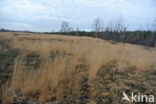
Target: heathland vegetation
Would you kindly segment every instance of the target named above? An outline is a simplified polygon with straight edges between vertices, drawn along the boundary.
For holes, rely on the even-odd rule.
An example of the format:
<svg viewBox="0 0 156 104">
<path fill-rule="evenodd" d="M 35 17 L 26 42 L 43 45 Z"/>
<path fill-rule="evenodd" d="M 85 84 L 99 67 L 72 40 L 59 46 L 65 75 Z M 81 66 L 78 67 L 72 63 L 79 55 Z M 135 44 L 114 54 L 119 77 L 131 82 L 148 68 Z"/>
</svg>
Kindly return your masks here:
<svg viewBox="0 0 156 104">
<path fill-rule="evenodd" d="M 149 24 L 145 27 L 140 25 L 140 26 L 138 29 L 134 30 L 129 30 L 127 25 L 126 24 L 124 19 L 121 16 L 115 20 L 112 20 L 108 22 L 103 22 L 103 19 L 99 18 L 95 19 L 92 24 L 91 26 L 92 30 L 88 31 L 82 30 L 78 28 L 75 29 L 71 27 L 69 23 L 67 21 L 63 21 L 59 30 L 60 31 L 54 32 L 34 32 L 26 30 L 24 31 L 17 31 L 5 29 L 0 29 L 1 32 L 23 32 L 32 33 L 49 34 L 67 35 L 74 36 L 85 36 L 94 37 L 102 39 L 111 41 L 113 43 L 121 42 L 122 43 L 128 43 L 140 45 L 151 47 L 155 47 L 156 45 L 156 19 L 152 22 L 154 23 Z"/>
<path fill-rule="evenodd" d="M 0 32 L 0 97 L 1 103 L 6 104 L 122 104 L 127 104 L 127 102 L 121 102 L 122 96 L 123 98 L 122 92 L 125 91 L 128 95 L 131 92 L 145 94 L 149 95 L 156 94 L 156 49 L 142 46 L 129 44 L 124 41 L 124 43 L 119 43 L 117 40 L 113 41 L 104 40 L 96 38 L 88 37 L 71 36 L 59 35 L 54 35 L 20 32 Z M 103 32 L 98 32 L 95 36 L 97 37 Z M 134 32 L 130 32 L 131 35 Z M 155 32 L 149 32 L 153 34 Z"/>
<path fill-rule="evenodd" d="M 104 24 L 102 19 L 98 18 L 93 21 L 92 31 L 83 31 L 77 28 L 75 30 L 70 27 L 68 22 L 64 21 L 62 22 L 60 30 L 57 32 L 42 32 L 20 31 L 15 31 L 4 29 L 0 29 L 0 104 L 122 104 L 127 104 L 127 101 L 121 102 L 123 91 L 129 94 L 132 92 L 156 96 L 156 25 L 156 21 L 147 28 L 145 29 L 140 29 L 133 31 L 128 30 L 124 23 L 122 18 L 120 17 L 117 21 L 105 23 Z"/>
</svg>

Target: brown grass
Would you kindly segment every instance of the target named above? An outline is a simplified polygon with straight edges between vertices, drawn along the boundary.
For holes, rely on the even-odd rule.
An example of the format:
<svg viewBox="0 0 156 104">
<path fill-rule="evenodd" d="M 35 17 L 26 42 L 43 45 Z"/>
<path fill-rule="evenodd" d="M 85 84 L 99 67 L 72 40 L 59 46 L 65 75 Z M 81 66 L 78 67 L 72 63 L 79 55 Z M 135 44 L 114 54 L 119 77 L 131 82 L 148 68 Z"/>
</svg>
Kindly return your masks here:
<svg viewBox="0 0 156 104">
<path fill-rule="evenodd" d="M 141 46 L 126 44 L 124 45 L 119 43 L 117 44 L 112 44 L 106 41 L 99 39 L 95 39 L 87 37 L 78 37 L 66 36 L 37 34 L 23 35 L 11 35 L 14 33 L 0 33 L 1 39 L 9 39 L 12 41 L 5 41 L 11 48 L 16 49 L 14 48 L 18 49 L 22 52 L 21 56 L 17 57 L 14 63 L 13 71 L 13 75 L 11 80 L 9 84 L 4 85 L 3 94 L 3 98 L 11 98 L 14 96 L 18 96 L 17 91 L 21 93 L 23 97 L 27 98 L 29 96 L 35 96 L 39 101 L 44 102 L 51 97 L 52 97 L 58 101 L 62 101 L 63 97 L 68 93 L 67 99 L 71 100 L 73 99 L 78 99 L 81 94 L 81 87 L 83 86 L 82 81 L 85 76 L 88 76 L 88 82 L 91 86 L 96 77 L 97 73 L 101 67 L 106 67 L 109 63 L 114 63 L 115 67 L 116 68 L 122 71 L 133 71 L 139 73 L 141 72 L 144 73 L 156 68 L 156 49 L 150 49 L 152 48 L 146 49 Z M 23 56 L 25 57 L 32 53 L 39 54 L 41 62 L 39 68 L 34 70 L 30 70 L 25 66 L 25 62 Z M 4 104 L 12 99 L 3 99 Z M 50 59 L 51 55 L 55 56 L 55 60 Z M 81 65 L 80 69 L 75 66 Z M 90 100 L 90 103 L 94 103 L 94 101 Z M 12 94 L 7 95 L 8 91 Z M 95 95 L 92 92 L 91 96 Z M 15 33 L 18 34 L 24 34 L 22 33 Z M 110 86 L 115 86 L 114 84 Z M 108 97 L 110 95 L 107 93 Z"/>
</svg>

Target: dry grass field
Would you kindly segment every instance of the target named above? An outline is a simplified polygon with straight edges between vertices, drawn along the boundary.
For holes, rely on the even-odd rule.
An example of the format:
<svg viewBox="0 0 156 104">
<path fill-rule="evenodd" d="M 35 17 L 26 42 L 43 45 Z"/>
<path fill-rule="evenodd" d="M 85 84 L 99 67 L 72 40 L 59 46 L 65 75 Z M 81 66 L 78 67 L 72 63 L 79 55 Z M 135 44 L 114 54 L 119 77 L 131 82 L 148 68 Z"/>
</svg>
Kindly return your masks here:
<svg viewBox="0 0 156 104">
<path fill-rule="evenodd" d="M 36 34 L 15 32 L 0 32 L 0 97 L 2 104 L 121 104 L 125 104 L 128 102 L 121 102 L 122 94 L 123 91 L 128 92 L 132 92 L 147 94 L 156 94 L 156 49 L 135 45 L 118 43 L 113 45 L 111 42 L 102 40 L 100 39 L 85 37 L 68 36 L 58 35 Z"/>
</svg>

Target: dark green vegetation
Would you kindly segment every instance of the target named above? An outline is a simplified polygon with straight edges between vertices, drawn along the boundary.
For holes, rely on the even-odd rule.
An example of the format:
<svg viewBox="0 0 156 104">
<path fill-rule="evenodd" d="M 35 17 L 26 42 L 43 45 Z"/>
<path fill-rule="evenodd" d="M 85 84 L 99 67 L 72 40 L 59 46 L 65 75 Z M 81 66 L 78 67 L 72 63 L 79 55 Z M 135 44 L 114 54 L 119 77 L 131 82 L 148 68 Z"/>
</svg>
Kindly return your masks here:
<svg viewBox="0 0 156 104">
<path fill-rule="evenodd" d="M 156 88 L 155 89 L 156 83 L 156 77 L 153 71 L 149 71 L 148 73 L 140 74 L 139 75 L 136 73 L 132 71 L 124 72 L 126 71 L 118 71 L 120 70 L 116 69 L 116 66 L 112 64 L 111 64 L 104 68 L 101 68 L 97 74 L 99 74 L 96 76 L 98 76 L 95 83 L 96 87 L 95 87 L 96 92 L 95 99 L 98 99 L 95 101 L 99 104 L 116 104 L 114 103 L 121 104 L 127 104 L 126 102 L 124 103 L 119 100 L 120 99 L 123 97 L 122 92 L 124 91 L 128 94 L 130 95 L 132 91 L 133 92 L 136 94 L 139 92 L 140 93 L 148 95 L 152 94 L 153 93 L 155 97 L 156 95 Z M 144 104 L 149 104 L 147 103 L 143 103 Z M 139 104 L 143 104 L 141 103 L 139 103 Z"/>
<path fill-rule="evenodd" d="M 1 41 L 0 39 L 0 84 L 4 83 L 5 81 L 6 83 L 6 78 L 7 80 L 10 76 L 11 71 L 12 73 L 12 65 L 13 67 L 15 57 L 18 55 L 18 51 L 13 49 L 10 49 L 7 45 L 3 44 L 6 42 L 4 41 L 8 41 L 10 40 Z"/>
<path fill-rule="evenodd" d="M 6 41 L 10 41 L 8 40 L 0 40 L 0 99 L 1 97 L 1 93 L 2 95 L 1 89 L 2 85 L 11 78 L 11 75 L 13 71 L 13 68 L 12 68 L 14 64 L 14 60 L 17 55 L 18 55 L 19 51 L 12 49 L 10 49 L 8 45 L 5 44 Z M 0 100 L 0 104 L 1 104 L 1 98 Z"/>
</svg>

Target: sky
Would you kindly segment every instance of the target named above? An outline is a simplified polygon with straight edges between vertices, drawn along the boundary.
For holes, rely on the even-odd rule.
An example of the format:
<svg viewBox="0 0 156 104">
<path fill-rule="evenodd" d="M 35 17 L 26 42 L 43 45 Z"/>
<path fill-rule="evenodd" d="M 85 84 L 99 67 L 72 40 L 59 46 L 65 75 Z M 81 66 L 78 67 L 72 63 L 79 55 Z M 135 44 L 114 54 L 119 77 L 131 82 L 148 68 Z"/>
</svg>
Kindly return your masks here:
<svg viewBox="0 0 156 104">
<path fill-rule="evenodd" d="M 0 28 L 3 28 L 17 30 L 26 30 L 42 32 L 46 31 L 49 32 L 54 31 L 58 31 L 62 22 L 63 21 L 67 21 L 72 28 L 78 28 L 82 30 L 89 30 L 89 32 L 92 28 L 93 20 L 97 18 L 102 18 L 105 24 L 109 21 L 111 21 L 115 20 L 119 17 L 122 16 L 125 25 L 129 30 L 133 30 L 138 29 L 142 27 L 146 27 L 153 23 L 154 19 L 156 19 L 156 0 L 0 0 Z"/>
</svg>

